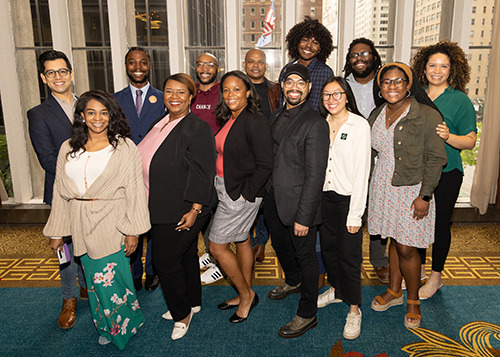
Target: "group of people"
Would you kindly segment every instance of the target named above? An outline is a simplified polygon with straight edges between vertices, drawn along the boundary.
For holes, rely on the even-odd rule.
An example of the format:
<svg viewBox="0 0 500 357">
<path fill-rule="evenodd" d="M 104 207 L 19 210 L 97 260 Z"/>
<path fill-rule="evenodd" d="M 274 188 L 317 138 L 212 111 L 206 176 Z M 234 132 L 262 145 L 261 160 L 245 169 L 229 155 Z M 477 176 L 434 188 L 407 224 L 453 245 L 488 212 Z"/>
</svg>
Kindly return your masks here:
<svg viewBox="0 0 500 357">
<path fill-rule="evenodd" d="M 361 333 L 361 278 L 363 217 L 368 200 L 367 226 L 370 237 L 370 258 L 379 279 L 390 287 L 372 301 L 371 308 L 378 312 L 403 303 L 403 287 L 409 291 L 404 325 L 411 329 L 421 326 L 420 300 L 431 297 L 442 286 L 441 273 L 450 244 L 450 220 L 463 175 L 459 151 L 475 147 L 475 112 L 464 91 L 470 72 L 464 51 L 448 40 L 418 50 L 410 66 L 397 62 L 383 65 L 372 40 L 356 38 L 349 47 L 343 77 L 335 76 L 325 62 L 333 49 L 331 34 L 321 23 L 308 17 L 289 31 L 286 40 L 291 61 L 281 71 L 278 84 L 266 79 L 267 62 L 265 52 L 255 48 L 246 53 L 243 70 L 228 71 L 217 82 L 218 60 L 207 52 L 195 59 L 196 82 L 184 72 L 167 76 L 160 92 L 149 84 L 150 58 L 144 48 L 132 47 L 124 58 L 130 85 L 114 95 L 95 89 L 76 97 L 71 90 L 74 71 L 63 52 L 50 50 L 39 56 L 40 76 L 52 91 L 48 99 L 28 112 L 31 140 L 46 175 L 44 201 L 53 206 L 44 233 L 55 253 L 66 243 L 72 259 L 61 267 L 63 306 L 57 324 L 65 330 L 74 326 L 78 290 L 75 279 L 78 271 L 81 299 L 88 299 L 100 344 L 114 343 L 121 350 L 144 322 L 136 293 L 142 286 L 142 240 L 147 237 L 146 290 L 154 290 L 160 283 L 168 309 L 161 317 L 174 322 L 171 338 L 175 340 L 187 334 L 193 315 L 201 311 L 201 282 L 210 283 L 227 276 L 238 293 L 217 305 L 220 310 L 236 309 L 228 321 L 241 324 L 259 303 L 259 297 L 252 288 L 252 270 L 256 260 L 262 262 L 269 233 L 286 280 L 267 294 L 269 299 L 282 299 L 293 293 L 301 293 L 296 315 L 277 331 L 282 338 L 296 338 L 318 325 L 317 309 L 343 300 L 349 307 L 343 333 L 346 339 L 356 339 Z M 421 288 L 420 281 L 425 274 L 425 250 L 434 242 L 432 274 Z M 208 250 L 198 258 L 198 234 L 202 233 Z M 324 271 L 331 287 L 318 296 Z M 256 220 L 255 236 L 249 234 Z M 390 237 L 389 258 L 385 252 Z M 200 268 L 207 268 L 200 277 Z"/>
</svg>

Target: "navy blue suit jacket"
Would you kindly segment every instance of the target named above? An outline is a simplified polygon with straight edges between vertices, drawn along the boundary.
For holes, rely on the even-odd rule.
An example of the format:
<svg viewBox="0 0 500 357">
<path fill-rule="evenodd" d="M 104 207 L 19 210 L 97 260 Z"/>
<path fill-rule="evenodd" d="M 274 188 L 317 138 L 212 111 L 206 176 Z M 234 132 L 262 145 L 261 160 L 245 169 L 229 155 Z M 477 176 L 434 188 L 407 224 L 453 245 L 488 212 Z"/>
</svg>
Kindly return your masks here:
<svg viewBox="0 0 500 357">
<path fill-rule="evenodd" d="M 72 124 L 62 108 L 54 97 L 51 94 L 43 103 L 29 110 L 27 113 L 29 124 L 29 132 L 32 144 L 42 168 L 45 170 L 44 197 L 44 202 L 51 205 L 53 190 L 57 159 L 61 144 L 72 136 Z"/>
<path fill-rule="evenodd" d="M 133 142 L 137 145 L 143 139 L 151 125 L 154 122 L 159 118 L 165 116 L 165 109 L 162 92 L 150 86 L 146 95 L 142 109 L 139 117 L 138 118 L 134 100 L 129 85 L 123 89 L 113 94 L 124 112 L 129 124 Z"/>
</svg>

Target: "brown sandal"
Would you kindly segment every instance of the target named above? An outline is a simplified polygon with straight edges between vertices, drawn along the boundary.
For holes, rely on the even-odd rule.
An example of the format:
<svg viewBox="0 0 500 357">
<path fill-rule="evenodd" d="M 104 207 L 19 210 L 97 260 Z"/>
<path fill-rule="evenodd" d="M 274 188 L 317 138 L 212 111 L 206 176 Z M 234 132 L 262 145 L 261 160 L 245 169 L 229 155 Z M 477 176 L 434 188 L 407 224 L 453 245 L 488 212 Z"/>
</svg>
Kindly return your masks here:
<svg viewBox="0 0 500 357">
<path fill-rule="evenodd" d="M 383 299 L 381 295 L 376 296 L 371 305 L 372 309 L 376 311 L 385 311 L 391 307 L 393 306 L 402 305 L 403 303 L 403 294 L 401 289 L 398 294 L 394 292 L 394 291 L 389 288 L 388 287 L 387 291 L 390 295 L 394 297 L 395 298 L 387 302 Z"/>
<path fill-rule="evenodd" d="M 410 313 L 406 313 L 404 322 L 406 327 L 410 329 L 420 328 L 421 318 L 421 314 Z M 407 299 L 407 304 L 414 305 L 420 305 L 420 300 L 415 300 Z M 408 319 L 414 319 L 418 321 L 411 322 L 413 321 L 408 321 Z"/>
</svg>

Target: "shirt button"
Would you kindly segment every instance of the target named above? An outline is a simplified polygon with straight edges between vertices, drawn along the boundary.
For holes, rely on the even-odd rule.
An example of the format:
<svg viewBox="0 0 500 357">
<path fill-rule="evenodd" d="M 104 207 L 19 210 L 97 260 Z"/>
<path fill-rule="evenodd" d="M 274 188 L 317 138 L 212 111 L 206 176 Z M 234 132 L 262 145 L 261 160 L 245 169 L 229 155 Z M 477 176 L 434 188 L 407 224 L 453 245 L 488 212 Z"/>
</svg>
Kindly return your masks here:
<svg viewBox="0 0 500 357">
<path fill-rule="evenodd" d="M 397 176 L 397 172 L 396 173 L 395 171 L 394 176 Z"/>
<path fill-rule="evenodd" d="M 332 182 L 328 181 L 329 184 Z"/>
<path fill-rule="evenodd" d="M 403 126 L 399 126 L 398 130 L 399 128 L 400 132 L 403 128 Z"/>
<path fill-rule="evenodd" d="M 330 172 L 331 172 L 331 169 L 327 170 Z"/>
<path fill-rule="evenodd" d="M 329 158 L 330 162 L 332 159 L 333 158 Z"/>
<path fill-rule="evenodd" d="M 403 159 L 401 157 L 397 157 L 399 158 L 397 159 L 401 161 Z"/>
<path fill-rule="evenodd" d="M 398 145 L 402 145 L 402 142 L 400 141 L 398 141 Z"/>
</svg>

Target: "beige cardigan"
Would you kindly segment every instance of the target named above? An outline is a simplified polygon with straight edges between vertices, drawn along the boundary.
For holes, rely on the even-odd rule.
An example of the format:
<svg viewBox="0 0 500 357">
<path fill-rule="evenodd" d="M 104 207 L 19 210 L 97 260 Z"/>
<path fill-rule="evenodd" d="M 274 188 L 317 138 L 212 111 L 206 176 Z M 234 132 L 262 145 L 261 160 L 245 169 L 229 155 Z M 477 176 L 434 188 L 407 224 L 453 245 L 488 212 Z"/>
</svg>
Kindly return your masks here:
<svg viewBox="0 0 500 357">
<path fill-rule="evenodd" d="M 68 139 L 62 145 L 58 157 L 51 213 L 42 234 L 50 237 L 63 236 L 72 236 L 75 257 L 86 254 L 93 259 L 99 259 L 119 251 L 124 243 L 125 235 L 139 235 L 146 232 L 151 228 L 142 172 L 142 164 L 140 155 L 134 143 L 129 139 L 120 139 L 118 144 L 102 173 L 89 188 L 84 198 L 98 199 L 94 201 L 81 201 L 73 199 L 80 196 L 75 183 L 65 172 L 66 154 L 71 150 Z"/>
</svg>

